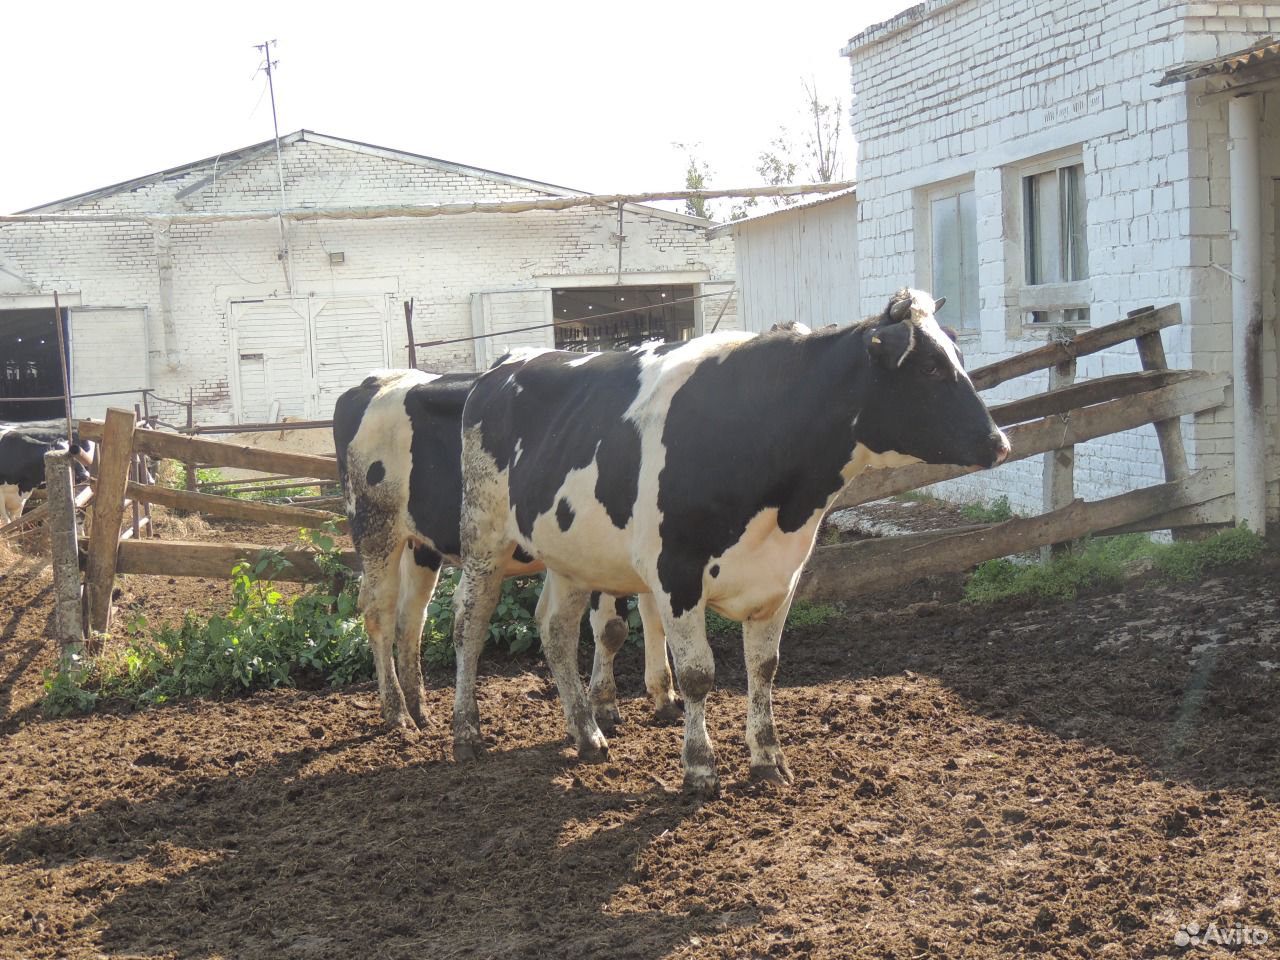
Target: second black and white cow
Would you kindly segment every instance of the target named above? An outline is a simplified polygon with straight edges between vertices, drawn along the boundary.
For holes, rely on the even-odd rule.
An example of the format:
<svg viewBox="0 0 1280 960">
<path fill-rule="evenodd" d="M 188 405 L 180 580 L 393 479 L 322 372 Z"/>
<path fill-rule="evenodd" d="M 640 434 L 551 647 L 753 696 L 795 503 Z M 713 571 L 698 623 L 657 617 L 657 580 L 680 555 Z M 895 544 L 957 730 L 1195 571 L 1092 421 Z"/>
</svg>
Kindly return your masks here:
<svg viewBox="0 0 1280 960">
<path fill-rule="evenodd" d="M 0 423 L 0 526 L 21 516 L 24 507 L 33 490 L 43 485 L 45 481 L 44 455 L 49 451 L 71 449 L 74 455 L 73 463 L 78 483 L 87 478 L 87 467 L 92 464 L 93 446 L 91 442 L 78 440 L 73 444 L 68 444 L 65 433 L 58 431 L 56 422 L 40 421 L 32 422 Z"/>
<path fill-rule="evenodd" d="M 727 334 L 598 355 L 537 350 L 510 355 L 481 376 L 467 397 L 463 418 L 462 578 L 455 597 L 457 669 L 454 724 L 454 756 L 470 757 L 481 742 L 474 673 L 506 563 L 514 548 L 545 564 L 548 572 L 538 609 L 542 640 L 581 759 L 599 760 L 608 747 L 582 689 L 576 666 L 577 623 L 592 590 L 648 595 L 661 620 L 685 701 L 684 773 L 686 788 L 705 793 L 718 788 L 713 748 L 705 727 L 704 703 L 715 673 L 704 621 L 706 607 L 743 623 L 748 683 L 747 737 L 753 777 L 779 781 L 791 779 L 773 725 L 771 694 L 781 633 L 798 578 L 825 512 L 842 487 L 867 470 L 917 462 L 991 467 L 1005 458 L 1010 446 L 974 390 L 955 347 L 936 322 L 933 297 L 905 289 L 894 296 L 883 314 L 858 325 L 809 333 Z"/>
<path fill-rule="evenodd" d="M 335 405 L 333 430 L 339 470 L 352 537 L 363 567 L 360 602 L 373 651 L 384 719 L 391 725 L 409 729 L 424 723 L 420 644 L 428 603 L 435 588 L 442 563 L 460 563 L 459 518 L 461 507 L 461 417 L 466 394 L 477 378 L 475 374 L 437 375 L 414 370 L 377 373 L 343 394 Z M 597 644 L 590 694 L 596 722 L 610 728 L 619 719 L 612 661 L 628 635 L 624 609 L 613 596 L 593 596 L 590 621 Z M 658 721 L 671 722 L 680 716 L 657 612 L 646 599 L 640 606 L 646 633 L 646 681 Z M 519 550 L 508 551 L 501 568 L 503 577 L 540 572 L 543 566 Z"/>
</svg>

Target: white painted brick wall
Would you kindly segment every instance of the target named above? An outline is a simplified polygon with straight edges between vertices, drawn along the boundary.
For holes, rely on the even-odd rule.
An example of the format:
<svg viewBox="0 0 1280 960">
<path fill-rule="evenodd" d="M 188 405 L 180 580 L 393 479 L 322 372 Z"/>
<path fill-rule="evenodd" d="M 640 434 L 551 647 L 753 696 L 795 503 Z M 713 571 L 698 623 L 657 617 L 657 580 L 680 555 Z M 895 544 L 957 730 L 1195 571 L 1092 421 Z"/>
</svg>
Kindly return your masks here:
<svg viewBox="0 0 1280 960">
<path fill-rule="evenodd" d="M 1016 311 L 1021 214 L 1006 210 L 1001 175 L 1015 177 L 1018 164 L 1056 150 L 1079 147 L 1085 167 L 1093 326 L 1108 323 L 1145 304 L 1181 303 L 1185 325 L 1163 335 L 1171 366 L 1231 371 L 1231 280 L 1210 263 L 1230 268 L 1229 199 L 1226 105 L 1222 99 L 1200 100 L 1196 83 L 1153 86 L 1166 70 L 1181 63 L 1226 54 L 1280 31 L 1280 9 L 1273 5 L 1166 4 L 1147 0 L 1081 0 L 1049 7 L 1031 0 L 928 0 L 925 4 L 855 38 L 849 49 L 854 100 L 850 119 L 858 146 L 859 254 L 863 313 L 877 312 L 894 290 L 920 277 L 910 204 L 932 182 L 972 175 L 977 200 L 981 331 L 962 343 L 972 367 L 1039 345 L 1044 332 L 1022 328 Z M 1164 479 L 1153 430 L 1149 427 L 1077 447 L 1076 489 L 1079 496 L 1097 499 Z M 1272 184 L 1280 175 L 1280 97 L 1268 95 L 1263 123 L 1265 316 L 1275 316 L 1276 212 Z M 1035 512 L 1041 505 L 1040 457 L 982 476 L 951 481 L 940 492 L 962 498 L 1006 494 L 1015 508 Z M 1231 406 L 1182 422 L 1193 467 L 1230 463 Z M 1131 346 L 1081 361 L 1079 378 L 1141 368 Z M 1273 465 L 1278 444 L 1274 345 L 1268 340 L 1265 369 Z M 1003 385 L 985 395 L 996 403 L 1045 388 L 1045 376 Z"/>
<path fill-rule="evenodd" d="M 200 422 L 225 422 L 233 417 L 228 320 L 230 300 L 287 295 L 275 220 L 170 226 L 173 269 L 173 309 L 179 365 L 171 368 L 165 358 L 158 262 L 152 228 L 137 224 L 7 224 L 0 227 L 0 262 L 9 261 L 41 291 L 80 291 L 84 305 L 149 307 L 152 387 L 162 395 L 183 399 L 194 389 Z M 393 294 L 397 302 L 415 298 L 415 336 L 420 341 L 470 336 L 472 292 L 544 286 L 548 277 L 614 274 L 618 265 L 615 211 L 578 208 L 565 211 L 363 220 L 297 222 L 289 226 L 296 295 Z M 351 206 L 514 199 L 541 195 L 530 188 L 304 140 L 285 147 L 284 164 L 288 206 Z M 208 169 L 84 203 L 74 212 L 235 211 L 278 208 L 279 192 L 274 151 L 231 171 L 181 205 L 173 194 L 207 176 Z M 625 220 L 624 283 L 628 273 L 703 272 L 710 281 L 733 281 L 734 267 L 732 237 L 709 240 L 700 225 L 628 211 Z M 474 348 L 469 342 L 418 350 L 418 365 L 433 370 L 474 369 Z M 402 313 L 391 317 L 397 362 L 404 364 Z M 737 329 L 737 310 L 730 304 L 720 329 Z M 330 266 L 330 251 L 344 252 L 345 264 Z"/>
</svg>

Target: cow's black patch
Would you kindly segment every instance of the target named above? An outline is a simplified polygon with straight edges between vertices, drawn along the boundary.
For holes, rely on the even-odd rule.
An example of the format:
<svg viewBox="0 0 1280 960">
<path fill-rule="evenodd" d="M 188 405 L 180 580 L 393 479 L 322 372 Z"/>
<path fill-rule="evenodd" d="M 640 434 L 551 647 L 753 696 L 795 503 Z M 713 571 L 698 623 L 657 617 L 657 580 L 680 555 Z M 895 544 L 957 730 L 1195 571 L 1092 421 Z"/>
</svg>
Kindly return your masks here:
<svg viewBox="0 0 1280 960">
<path fill-rule="evenodd" d="M 434 571 L 439 569 L 442 563 L 442 557 L 438 552 L 425 545 L 419 545 L 414 547 L 413 552 L 414 561 L 419 566 Z"/>
<path fill-rule="evenodd" d="M 602 593 L 601 591 L 593 591 L 590 596 L 590 608 L 593 612 L 599 610 Z"/>
<path fill-rule="evenodd" d="M 415 527 L 445 558 L 458 558 L 461 552 L 459 531 L 462 493 L 461 448 L 461 415 L 468 391 L 477 377 L 473 374 L 452 374 L 427 383 L 415 385 L 405 392 L 404 404 L 411 428 L 408 512 Z"/>
<path fill-rule="evenodd" d="M 601 353 L 582 366 L 566 367 L 568 361 L 583 359 L 578 353 L 547 352 L 522 363 L 494 369 L 482 376 L 470 395 L 464 415 L 464 428 L 480 423 L 482 448 L 494 458 L 499 469 L 509 469 L 510 495 L 520 533 L 530 537 L 535 519 L 551 510 L 568 473 L 596 462 L 598 471 L 594 494 L 614 524 L 621 529 L 630 521 L 638 489 L 640 441 L 636 427 L 622 416 L 639 391 L 640 359 L 633 351 Z"/>
<path fill-rule="evenodd" d="M 658 356 L 662 356 L 684 345 L 683 341 L 673 341 L 664 343 L 650 349 L 653 354 Z"/>
<path fill-rule="evenodd" d="M 39 434 L 21 432 L 17 429 L 0 434 L 0 484 L 16 485 L 20 494 L 24 495 L 43 484 L 45 479 L 44 454 L 52 450 L 69 448 L 65 435 L 46 436 Z M 84 473 L 83 466 L 73 460 L 73 467 L 79 467 L 77 482 Z"/>
<path fill-rule="evenodd" d="M 369 467 L 366 474 L 366 482 L 371 486 L 376 485 L 384 479 L 386 474 L 385 468 L 381 460 L 375 460 Z"/>
<path fill-rule="evenodd" d="M 713 564 L 710 568 L 709 572 L 711 577 L 714 578 L 718 577 L 720 570 L 719 564 Z"/>
<path fill-rule="evenodd" d="M 615 613 L 619 618 L 626 619 L 628 615 L 628 606 L 626 597 L 615 597 L 614 603 Z"/>
<path fill-rule="evenodd" d="M 529 553 L 517 544 L 513 552 L 513 558 L 518 562 L 524 564 L 533 563 L 535 559 L 533 555 Z"/>
<path fill-rule="evenodd" d="M 556 516 L 557 522 L 561 531 L 568 531 L 574 520 L 575 514 L 572 508 L 566 499 L 561 498 L 556 509 Z"/>
</svg>

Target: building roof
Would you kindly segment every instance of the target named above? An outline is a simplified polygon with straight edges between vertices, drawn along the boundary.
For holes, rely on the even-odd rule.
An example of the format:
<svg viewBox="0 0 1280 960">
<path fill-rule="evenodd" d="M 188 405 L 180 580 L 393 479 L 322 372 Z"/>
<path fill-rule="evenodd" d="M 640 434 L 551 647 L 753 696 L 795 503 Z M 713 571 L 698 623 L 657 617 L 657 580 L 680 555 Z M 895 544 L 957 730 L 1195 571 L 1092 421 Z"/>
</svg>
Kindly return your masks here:
<svg viewBox="0 0 1280 960">
<path fill-rule="evenodd" d="M 181 187 L 173 197 L 180 202 L 217 182 L 218 178 L 276 148 L 274 140 L 268 140 L 227 152 L 20 211 L 21 214 L 45 214 L 61 212 L 111 195 L 132 191 L 151 184 L 187 177 L 207 168 L 210 174 Z M 428 166 L 466 176 L 503 183 L 556 197 L 591 196 L 587 192 L 544 182 L 395 149 L 383 147 L 303 129 L 280 137 L 281 147 L 300 142 L 318 143 L 379 157 Z M 705 226 L 708 221 L 677 212 L 646 206 L 642 211 L 656 217 Z"/>
<path fill-rule="evenodd" d="M 856 196 L 856 186 L 820 196 L 812 200 L 781 207 L 758 214 L 718 225 L 708 231 L 708 237 L 712 238 L 724 235 L 740 227 L 749 226 L 768 219 L 804 210 L 845 198 Z"/>
<path fill-rule="evenodd" d="M 1160 86 L 1207 77 L 1233 78 L 1241 83 L 1280 78 L 1280 42 L 1271 37 L 1266 37 L 1249 47 L 1226 55 L 1183 65 L 1168 70 L 1155 85 Z"/>
</svg>

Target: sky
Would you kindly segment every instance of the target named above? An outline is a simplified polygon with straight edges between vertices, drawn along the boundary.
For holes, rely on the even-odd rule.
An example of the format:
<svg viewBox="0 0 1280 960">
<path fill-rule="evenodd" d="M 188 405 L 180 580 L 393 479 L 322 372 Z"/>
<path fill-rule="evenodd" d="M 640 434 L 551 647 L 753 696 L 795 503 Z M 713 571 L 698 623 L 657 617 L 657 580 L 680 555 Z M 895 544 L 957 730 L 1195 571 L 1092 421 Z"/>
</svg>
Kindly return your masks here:
<svg viewBox="0 0 1280 960">
<path fill-rule="evenodd" d="M 686 157 L 673 143 L 691 144 L 710 169 L 712 187 L 756 185 L 755 159 L 785 125 L 798 131 L 804 80 L 813 81 L 824 99 L 838 97 L 848 111 L 850 71 L 838 51 L 852 35 L 909 7 L 909 0 L 811 0 L 803 5 L 652 1 L 637 3 L 382 2 L 224 2 L 204 4 L 69 2 L 9 4 L 4 16 L 8 41 L 0 61 L 4 149 L 0 163 L 0 212 L 13 212 L 270 139 L 273 119 L 257 44 L 272 40 L 280 134 L 301 128 L 593 192 L 644 192 L 683 189 Z M 842 142 L 846 176 L 852 177 L 854 149 L 846 121 Z"/>
</svg>

